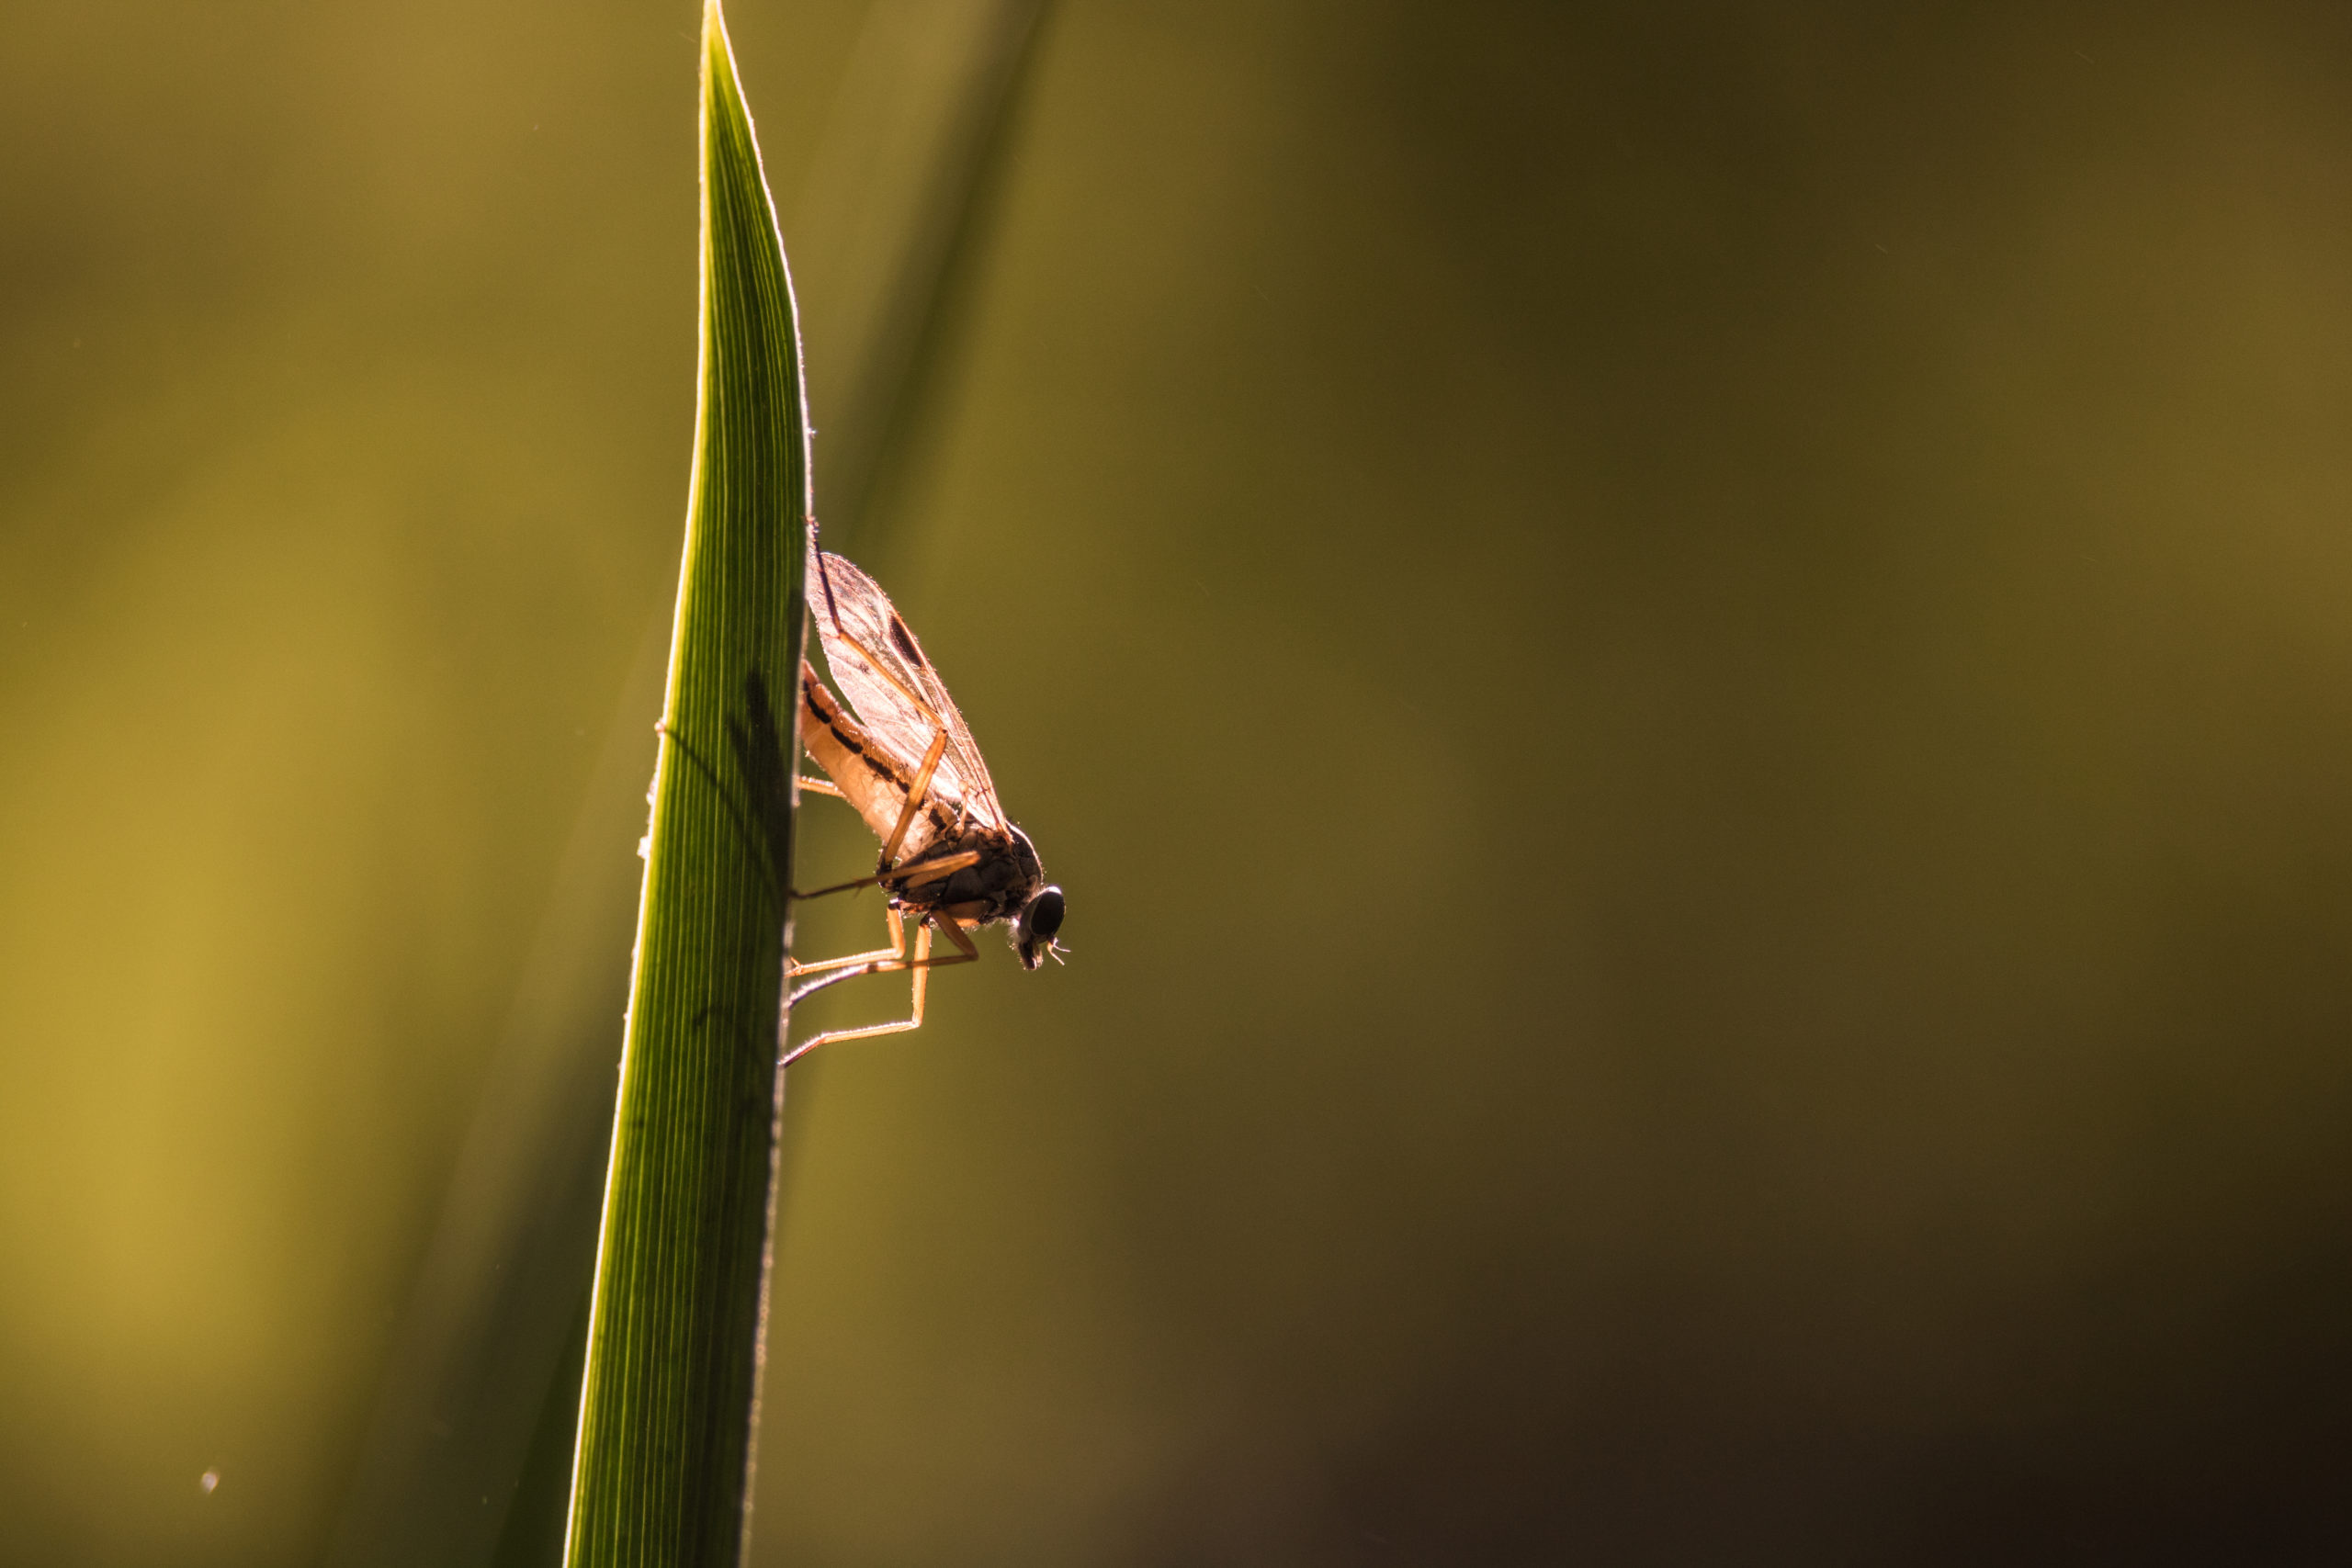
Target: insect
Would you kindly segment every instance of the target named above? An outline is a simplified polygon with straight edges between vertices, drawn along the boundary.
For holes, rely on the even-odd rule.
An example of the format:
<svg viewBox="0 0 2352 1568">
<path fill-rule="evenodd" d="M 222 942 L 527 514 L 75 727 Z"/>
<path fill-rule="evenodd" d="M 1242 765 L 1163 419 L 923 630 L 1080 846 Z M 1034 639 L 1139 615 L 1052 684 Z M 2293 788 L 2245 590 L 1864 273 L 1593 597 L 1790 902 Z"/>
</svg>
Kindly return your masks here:
<svg viewBox="0 0 2352 1568">
<path fill-rule="evenodd" d="M 969 930 L 1010 921 L 1012 944 L 1026 970 L 1059 954 L 1056 939 L 1066 911 L 1063 893 L 1046 883 L 1036 852 L 1025 834 L 1007 819 L 973 739 L 918 640 L 878 585 L 856 566 L 811 544 L 808 575 L 809 607 L 843 706 L 804 659 L 799 673 L 798 729 L 802 745 L 831 781 L 800 777 L 799 787 L 847 800 L 883 842 L 874 875 L 794 897 L 803 899 L 878 884 L 887 893 L 889 947 L 790 968 L 793 1003 L 827 986 L 868 974 L 911 970 L 911 1016 L 904 1021 L 820 1033 L 785 1054 L 786 1064 L 828 1043 L 912 1031 L 922 1025 L 930 969 L 978 960 Z M 932 955 L 934 930 L 957 950 L 953 955 Z M 905 926 L 915 926 L 912 957 L 908 957 Z"/>
</svg>

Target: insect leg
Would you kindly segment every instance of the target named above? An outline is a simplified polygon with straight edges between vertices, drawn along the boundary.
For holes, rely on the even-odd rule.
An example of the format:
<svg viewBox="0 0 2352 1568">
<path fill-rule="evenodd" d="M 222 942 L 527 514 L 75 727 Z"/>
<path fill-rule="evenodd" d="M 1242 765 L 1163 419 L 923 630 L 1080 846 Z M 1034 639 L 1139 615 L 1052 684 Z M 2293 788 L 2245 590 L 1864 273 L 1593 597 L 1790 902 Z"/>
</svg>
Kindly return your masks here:
<svg viewBox="0 0 2352 1568">
<path fill-rule="evenodd" d="M 828 780 L 800 774 L 796 781 L 799 789 L 808 792 L 829 795 L 838 798 L 846 799 L 846 795 L 838 785 Z"/>
<path fill-rule="evenodd" d="M 806 974 L 823 973 L 826 977 L 792 988 L 787 1001 L 795 1005 L 810 995 L 842 982 L 869 975 L 911 969 L 919 974 L 927 968 L 976 961 L 979 953 L 967 933 L 950 919 L 928 912 L 919 919 L 916 954 L 912 961 L 905 958 L 902 930 L 897 910 L 889 911 L 893 945 L 889 948 L 792 967 L 788 974 L 794 977 Z M 928 957 L 931 929 L 953 930 L 951 940 L 960 951 L 956 957 Z"/>
<path fill-rule="evenodd" d="M 903 958 L 905 952 L 902 919 L 897 908 L 886 907 L 885 913 L 890 938 L 889 946 L 834 959 L 808 964 L 792 963 L 787 969 L 787 978 L 796 980 L 802 976 L 846 968 L 884 960 Z"/>
<path fill-rule="evenodd" d="M 934 737 L 910 785 L 896 828 L 883 846 L 877 864 L 878 869 L 885 871 L 891 867 L 909 829 L 928 796 L 931 782 L 945 750 L 947 736 L 943 728 Z"/>
<path fill-rule="evenodd" d="M 822 1032 L 786 1052 L 778 1064 L 782 1068 L 825 1043 L 910 1032 L 921 1027 L 925 1009 L 928 976 L 932 968 L 976 961 L 980 954 L 967 932 L 950 917 L 932 914 L 918 930 L 912 962 L 894 953 L 887 957 L 875 954 L 865 973 L 882 973 L 906 967 L 912 970 L 910 1018 L 895 1022 Z M 933 958 L 930 955 L 932 928 L 935 924 L 960 951 L 955 955 Z M 855 977 L 860 971 L 852 971 L 819 983 L 827 986 L 840 979 Z M 806 989 L 794 993 L 795 999 L 808 994 Z"/>
<path fill-rule="evenodd" d="M 884 881 L 900 881 L 909 888 L 925 886 L 978 862 L 981 853 L 977 851 L 967 851 L 922 863 L 902 877 L 896 872 L 885 871 L 841 884 L 808 892 L 794 891 L 788 896 L 795 900 L 805 900 L 876 885 Z"/>
</svg>

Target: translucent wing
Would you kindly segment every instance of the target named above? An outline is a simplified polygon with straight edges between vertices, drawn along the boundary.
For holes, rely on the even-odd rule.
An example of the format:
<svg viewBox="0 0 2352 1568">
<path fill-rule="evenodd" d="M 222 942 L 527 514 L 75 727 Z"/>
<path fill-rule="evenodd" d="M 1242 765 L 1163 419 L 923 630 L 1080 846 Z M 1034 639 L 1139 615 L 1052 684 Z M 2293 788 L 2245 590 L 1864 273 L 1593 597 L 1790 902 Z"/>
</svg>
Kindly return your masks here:
<svg viewBox="0 0 2352 1568">
<path fill-rule="evenodd" d="M 831 675 L 872 740 L 888 750 L 905 773 L 912 773 L 938 733 L 946 734 L 946 750 L 932 779 L 931 796 L 967 809 L 976 825 L 1001 829 L 1008 826 L 980 754 L 944 686 L 906 623 L 875 581 L 843 558 L 811 547 L 808 595 L 809 608 L 823 646 Z"/>
</svg>

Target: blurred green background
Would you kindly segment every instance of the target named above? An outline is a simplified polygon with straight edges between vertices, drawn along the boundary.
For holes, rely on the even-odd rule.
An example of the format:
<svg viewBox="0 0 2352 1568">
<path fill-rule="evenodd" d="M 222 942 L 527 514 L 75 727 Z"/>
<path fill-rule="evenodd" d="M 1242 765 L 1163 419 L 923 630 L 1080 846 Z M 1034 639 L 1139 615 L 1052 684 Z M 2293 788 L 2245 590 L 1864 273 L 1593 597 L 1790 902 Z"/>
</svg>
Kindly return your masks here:
<svg viewBox="0 0 2352 1568">
<path fill-rule="evenodd" d="M 828 538 L 880 574 L 936 657 L 1069 905 L 1070 965 L 1025 976 L 1004 953 L 942 977 L 921 1035 L 829 1050 L 792 1075 L 753 1549 L 762 1563 L 2341 1562 L 2352 1532 L 2352 22 L 2336 7 L 1062 4 L 1020 37 L 954 177 L 926 185 L 871 122 L 909 2 L 736 0 L 729 17 L 802 292 Z M 32 1 L 0 48 L 0 1560 L 62 1564 L 535 1562 L 619 1027 L 658 660 L 683 525 L 695 383 L 695 7 L 690 4 L 325 6 Z M 945 219 L 897 333 L 868 331 L 867 195 L 911 189 Z M 804 829 L 816 863 L 854 865 L 872 842 L 821 799 Z M 804 923 L 810 955 L 879 929 L 872 904 Z M 825 1016 L 886 1017 L 904 996 L 880 987 Z"/>
</svg>

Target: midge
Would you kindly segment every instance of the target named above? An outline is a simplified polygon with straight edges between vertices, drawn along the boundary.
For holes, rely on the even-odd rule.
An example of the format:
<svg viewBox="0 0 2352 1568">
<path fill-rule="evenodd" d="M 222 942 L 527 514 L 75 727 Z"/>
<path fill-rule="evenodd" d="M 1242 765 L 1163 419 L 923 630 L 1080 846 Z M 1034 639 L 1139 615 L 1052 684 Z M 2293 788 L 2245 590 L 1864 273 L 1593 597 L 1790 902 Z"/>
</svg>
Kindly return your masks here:
<svg viewBox="0 0 2352 1568">
<path fill-rule="evenodd" d="M 798 729 L 801 743 L 832 782 L 801 776 L 798 786 L 847 800 L 883 842 L 875 874 L 793 897 L 807 899 L 878 884 L 888 894 L 889 947 L 790 968 L 794 986 L 793 1003 L 827 986 L 867 974 L 912 970 L 911 1016 L 906 1021 L 820 1033 L 785 1054 L 785 1065 L 825 1043 L 915 1030 L 922 1022 L 929 970 L 980 956 L 967 931 L 1006 920 L 1023 967 L 1034 971 L 1056 948 L 1066 906 L 1061 889 L 1046 884 L 1035 846 L 1005 816 L 978 748 L 944 685 L 909 626 L 874 580 L 839 556 L 811 545 L 807 595 L 831 671 L 850 709 L 835 698 L 805 659 L 799 671 Z M 931 955 L 934 929 L 957 950 L 953 955 Z M 904 925 L 915 923 L 913 955 L 908 957 Z"/>
</svg>

